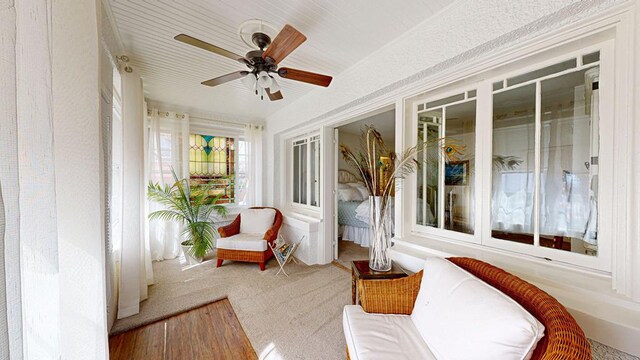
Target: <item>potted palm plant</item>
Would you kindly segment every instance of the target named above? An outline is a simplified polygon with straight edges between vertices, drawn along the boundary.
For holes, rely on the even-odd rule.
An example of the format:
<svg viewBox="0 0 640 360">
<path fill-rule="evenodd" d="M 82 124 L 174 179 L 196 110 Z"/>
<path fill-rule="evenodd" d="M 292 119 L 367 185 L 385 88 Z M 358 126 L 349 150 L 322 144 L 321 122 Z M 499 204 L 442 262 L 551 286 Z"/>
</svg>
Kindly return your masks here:
<svg viewBox="0 0 640 360">
<path fill-rule="evenodd" d="M 430 147 L 435 147 L 442 150 L 436 152 L 444 157 L 445 161 L 455 161 L 465 148 L 452 140 L 444 138 L 419 142 L 416 146 L 410 147 L 400 153 L 387 149 L 380 133 L 373 126 L 366 126 L 362 132 L 361 141 L 361 148 L 355 151 L 340 143 L 340 151 L 346 162 L 356 168 L 369 193 L 370 219 L 371 233 L 373 237 L 369 249 L 369 267 L 376 271 L 389 271 L 392 266 L 390 255 L 388 251 L 391 245 L 391 228 L 390 199 L 397 180 L 403 179 L 420 168 L 423 164 L 417 160 L 417 155 Z M 424 161 L 437 160 L 425 157 Z"/>
<path fill-rule="evenodd" d="M 227 215 L 227 208 L 217 203 L 222 195 L 210 195 L 211 186 L 201 185 L 192 188 L 189 183 L 189 179 L 179 179 L 173 169 L 174 184 L 162 186 L 158 183 L 148 183 L 148 198 L 166 207 L 165 209 L 155 211 L 149 214 L 149 220 L 176 221 L 184 226 L 181 235 L 183 252 L 191 264 L 201 262 L 205 255 L 213 248 L 217 233 L 216 226 L 211 216 L 215 213 L 221 216 Z"/>
</svg>

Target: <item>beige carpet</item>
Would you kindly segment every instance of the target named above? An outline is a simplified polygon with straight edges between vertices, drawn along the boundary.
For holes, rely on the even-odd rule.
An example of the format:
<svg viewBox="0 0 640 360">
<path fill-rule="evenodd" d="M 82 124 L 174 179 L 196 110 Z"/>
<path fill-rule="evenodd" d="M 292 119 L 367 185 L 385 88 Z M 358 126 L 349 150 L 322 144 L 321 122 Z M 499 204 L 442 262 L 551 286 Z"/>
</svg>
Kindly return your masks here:
<svg viewBox="0 0 640 360">
<path fill-rule="evenodd" d="M 244 329 L 260 359 L 341 359 L 345 357 L 345 342 L 342 327 L 342 307 L 351 302 L 350 273 L 333 265 L 319 266 L 289 264 L 286 268 L 290 276 L 275 276 L 278 266 L 274 258 L 269 262 L 265 271 L 260 272 L 257 264 L 227 262 L 220 268 L 215 269 L 215 258 L 193 267 L 184 267 L 178 259 L 153 263 L 155 283 L 149 290 L 149 299 L 141 303 L 140 314 L 116 321 L 112 330 L 114 334 L 149 323 L 214 300 L 228 297 Z"/>
<path fill-rule="evenodd" d="M 349 269 L 351 268 L 350 262 L 354 260 L 364 260 L 368 259 L 369 255 L 369 247 L 363 247 L 351 241 L 343 240 L 339 240 L 338 247 L 338 258 L 337 262 Z"/>
</svg>

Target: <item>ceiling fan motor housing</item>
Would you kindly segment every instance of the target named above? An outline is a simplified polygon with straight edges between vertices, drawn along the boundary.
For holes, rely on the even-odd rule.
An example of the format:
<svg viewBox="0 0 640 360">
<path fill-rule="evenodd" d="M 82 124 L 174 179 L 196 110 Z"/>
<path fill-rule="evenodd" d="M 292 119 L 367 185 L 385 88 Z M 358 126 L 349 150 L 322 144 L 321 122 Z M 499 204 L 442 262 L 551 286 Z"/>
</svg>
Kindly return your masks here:
<svg viewBox="0 0 640 360">
<path fill-rule="evenodd" d="M 262 71 L 273 72 L 277 71 L 278 66 L 267 58 L 267 60 L 263 59 L 262 55 L 264 51 L 260 50 L 249 51 L 246 55 L 246 58 L 250 60 L 251 64 L 247 64 L 248 67 L 252 69 L 252 73 L 256 74 Z"/>
<path fill-rule="evenodd" d="M 263 50 L 268 46 L 271 44 L 271 38 L 267 35 L 261 32 L 257 32 L 252 35 L 252 42 L 262 50 Z"/>
</svg>

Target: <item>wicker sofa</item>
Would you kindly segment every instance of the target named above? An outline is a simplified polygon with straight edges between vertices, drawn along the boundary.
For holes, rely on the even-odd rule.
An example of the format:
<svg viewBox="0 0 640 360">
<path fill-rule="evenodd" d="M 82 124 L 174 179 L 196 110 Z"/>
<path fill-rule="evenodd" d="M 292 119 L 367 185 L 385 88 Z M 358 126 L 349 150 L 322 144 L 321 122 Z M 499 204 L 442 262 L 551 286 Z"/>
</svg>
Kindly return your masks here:
<svg viewBox="0 0 640 360">
<path fill-rule="evenodd" d="M 217 253 L 217 267 L 221 266 L 224 260 L 258 263 L 262 272 L 265 268 L 265 264 L 273 255 L 270 245 L 277 239 L 279 230 L 283 221 L 283 214 L 277 209 L 269 207 L 250 207 L 254 210 L 269 209 L 275 211 L 272 225 L 262 234 L 242 234 L 241 229 L 242 213 L 237 216 L 231 224 L 218 228 L 221 239 L 218 240 Z"/>
<path fill-rule="evenodd" d="M 543 291 L 521 279 L 494 266 L 475 259 L 460 257 L 454 257 L 446 259 L 471 274 L 515 301 L 544 326 L 544 335 L 535 346 L 531 359 L 591 359 L 590 345 L 583 332 L 574 319 L 558 301 Z M 423 270 L 405 278 L 389 280 L 359 280 L 358 287 L 362 309 L 366 313 L 411 315 L 420 290 L 423 274 Z M 349 346 L 347 346 L 347 359 L 350 359 L 349 352 Z M 379 356 L 375 358 L 385 358 Z"/>
</svg>

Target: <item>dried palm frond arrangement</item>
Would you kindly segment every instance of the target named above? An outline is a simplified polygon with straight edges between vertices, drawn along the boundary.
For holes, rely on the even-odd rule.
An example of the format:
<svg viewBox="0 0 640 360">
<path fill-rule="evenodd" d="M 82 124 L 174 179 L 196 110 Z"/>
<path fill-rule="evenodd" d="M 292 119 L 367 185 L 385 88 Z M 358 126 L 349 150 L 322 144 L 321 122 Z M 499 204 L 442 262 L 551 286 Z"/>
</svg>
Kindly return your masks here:
<svg viewBox="0 0 640 360">
<path fill-rule="evenodd" d="M 356 168 L 363 182 L 367 188 L 370 196 L 380 196 L 383 201 L 382 208 L 385 208 L 386 202 L 390 196 L 397 180 L 402 180 L 422 167 L 425 162 L 436 161 L 440 156 L 446 161 L 457 161 L 464 152 L 465 147 L 452 139 L 441 138 L 433 140 L 421 141 L 417 145 L 410 147 L 399 153 L 387 148 L 381 134 L 372 126 L 366 125 L 362 131 L 360 149 L 354 151 L 344 144 L 340 144 L 340 151 L 345 161 L 350 165 Z M 430 148 L 434 148 L 440 150 L 435 152 L 431 151 L 426 152 L 428 156 L 421 161 L 418 160 L 418 155 Z M 388 174 L 388 179 L 380 178 L 382 173 Z M 385 163 L 380 160 L 384 157 L 390 159 Z M 384 172 L 379 170 L 384 167 Z"/>
</svg>

